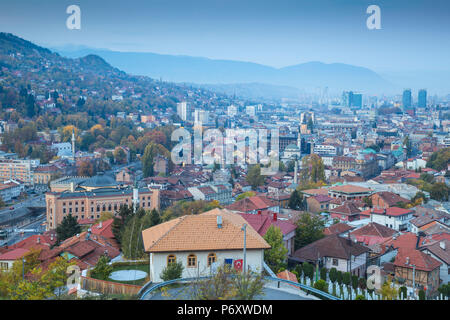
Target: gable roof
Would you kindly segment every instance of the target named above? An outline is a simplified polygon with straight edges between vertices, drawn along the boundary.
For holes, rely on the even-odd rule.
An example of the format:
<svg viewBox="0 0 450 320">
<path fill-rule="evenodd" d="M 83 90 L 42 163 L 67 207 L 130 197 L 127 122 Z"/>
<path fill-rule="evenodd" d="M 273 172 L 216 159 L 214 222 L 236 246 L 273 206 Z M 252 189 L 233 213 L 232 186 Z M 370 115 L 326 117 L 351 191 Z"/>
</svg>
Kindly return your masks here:
<svg viewBox="0 0 450 320">
<path fill-rule="evenodd" d="M 231 212 L 225 209 L 219 209 L 217 208 L 198 215 L 188 215 L 177 218 L 142 231 L 144 246 L 146 252 L 160 252 L 193 251 L 222 250 L 243 249 L 244 235 L 241 229 L 246 222 L 240 215 Z M 247 227 L 247 242 L 246 244 L 248 249 L 267 249 L 271 246 L 250 226 Z M 222 216 L 222 227 L 218 229 L 217 222 L 217 216 Z"/>
<path fill-rule="evenodd" d="M 399 249 L 399 250 L 395 259 L 394 264 L 396 267 L 400 267 L 413 268 L 412 265 L 415 265 L 416 270 L 420 270 L 428 272 L 440 267 L 442 263 L 430 256 L 426 254 L 421 251 L 414 249 L 407 248 L 405 249 Z"/>
<path fill-rule="evenodd" d="M 369 193 L 373 190 L 370 189 L 354 185 L 353 185 L 347 184 L 349 185 L 344 185 L 332 187 L 329 190 L 331 191 L 349 194 L 354 193 Z"/>
<path fill-rule="evenodd" d="M 366 225 L 351 232 L 351 235 L 358 236 L 376 236 L 384 238 L 387 238 L 392 236 L 398 232 L 395 230 L 375 222 L 371 222 Z"/>
<path fill-rule="evenodd" d="M 2 254 L 1 256 L 0 254 L 0 260 L 3 261 L 8 261 L 17 260 L 19 259 L 29 252 L 29 250 L 21 248 L 17 248 Z"/>
<path fill-rule="evenodd" d="M 350 201 L 347 201 L 342 204 L 342 205 L 337 207 L 330 210 L 331 213 L 335 213 L 347 215 L 353 215 L 358 214 L 361 212 L 356 205 L 356 204 Z"/>
<path fill-rule="evenodd" d="M 353 229 L 355 228 L 345 223 L 336 223 L 324 229 L 324 234 L 327 235 L 338 234 L 338 235 Z"/>
<path fill-rule="evenodd" d="M 348 260 L 351 255 L 358 256 L 366 252 L 370 251 L 370 249 L 347 238 L 341 237 L 335 234 L 333 235 L 327 236 L 308 245 L 295 251 L 293 257 L 299 260 L 304 261 L 317 261 L 318 258 L 325 257 L 339 258 Z"/>
<path fill-rule="evenodd" d="M 227 206 L 226 208 L 230 210 L 241 211 L 246 212 L 266 209 L 278 206 L 272 201 L 264 196 L 251 196 L 253 197 L 248 197 L 233 203 L 233 204 Z"/>
<path fill-rule="evenodd" d="M 278 220 L 274 221 L 272 215 L 264 214 L 251 214 L 239 213 L 261 236 L 264 236 L 271 225 L 280 228 L 281 232 L 285 235 L 289 234 L 296 229 L 296 225 L 288 221 Z"/>
<path fill-rule="evenodd" d="M 392 192 L 384 191 L 381 192 L 377 192 L 376 194 L 383 199 L 384 202 L 390 206 L 394 206 L 395 205 L 399 202 L 408 203 L 411 201 L 398 195 Z"/>
<path fill-rule="evenodd" d="M 421 250 L 427 250 L 429 251 L 443 261 L 448 265 L 450 265 L 450 240 L 446 239 L 442 239 L 444 240 L 437 241 L 430 244 L 427 244 L 422 247 Z M 442 248 L 441 243 L 442 241 L 444 245 L 444 248 Z"/>
</svg>

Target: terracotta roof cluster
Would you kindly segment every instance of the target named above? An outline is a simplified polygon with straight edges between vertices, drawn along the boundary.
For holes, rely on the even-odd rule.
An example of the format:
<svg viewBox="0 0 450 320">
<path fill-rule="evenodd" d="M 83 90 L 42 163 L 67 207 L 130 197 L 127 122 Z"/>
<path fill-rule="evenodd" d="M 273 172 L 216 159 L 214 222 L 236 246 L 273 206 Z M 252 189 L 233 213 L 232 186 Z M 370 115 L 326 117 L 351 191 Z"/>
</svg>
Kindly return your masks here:
<svg viewBox="0 0 450 320">
<path fill-rule="evenodd" d="M 143 231 L 142 234 L 144 246 L 146 252 L 162 252 L 216 250 L 222 250 L 243 249 L 244 238 L 244 234 L 241 228 L 246 222 L 244 218 L 238 214 L 233 213 L 225 209 L 216 209 L 197 215 L 186 215 L 152 227 Z M 271 247 L 266 242 L 250 224 L 247 228 L 247 249 L 267 249 Z M 220 228 L 217 221 L 219 215 L 223 218 Z"/>
<path fill-rule="evenodd" d="M 21 258 L 30 251 L 27 249 L 20 248 L 16 248 L 16 249 L 11 250 L 4 253 L 0 255 L 0 261 L 12 261 L 17 260 Z"/>
<path fill-rule="evenodd" d="M 366 245 L 372 245 L 384 242 L 388 240 L 397 233 L 397 231 L 380 224 L 374 222 L 370 222 L 370 223 L 366 225 L 351 232 L 350 235 L 356 238 L 358 242 L 364 243 Z"/>
<path fill-rule="evenodd" d="M 443 261 L 448 265 L 450 264 L 450 240 L 448 239 L 443 239 L 443 240 L 432 242 L 434 243 L 427 244 L 422 247 L 421 250 L 427 250 L 431 252 L 434 255 Z"/>
</svg>

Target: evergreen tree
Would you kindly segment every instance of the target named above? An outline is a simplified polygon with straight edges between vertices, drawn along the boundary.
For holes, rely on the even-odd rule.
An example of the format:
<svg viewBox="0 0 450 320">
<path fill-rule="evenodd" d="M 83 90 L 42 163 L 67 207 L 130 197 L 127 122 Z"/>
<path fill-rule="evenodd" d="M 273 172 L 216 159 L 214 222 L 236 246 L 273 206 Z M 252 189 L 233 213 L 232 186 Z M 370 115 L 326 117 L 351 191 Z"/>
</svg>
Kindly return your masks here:
<svg viewBox="0 0 450 320">
<path fill-rule="evenodd" d="M 57 242 L 59 243 L 81 232 L 81 228 L 77 221 L 77 219 L 70 214 L 66 216 L 65 216 L 62 221 L 60 225 L 56 228 L 57 238 Z"/>
<path fill-rule="evenodd" d="M 297 210 L 302 210 L 303 208 L 303 195 L 300 191 L 296 190 L 291 194 L 291 195 L 289 199 L 288 206 L 290 209 Z"/>
</svg>

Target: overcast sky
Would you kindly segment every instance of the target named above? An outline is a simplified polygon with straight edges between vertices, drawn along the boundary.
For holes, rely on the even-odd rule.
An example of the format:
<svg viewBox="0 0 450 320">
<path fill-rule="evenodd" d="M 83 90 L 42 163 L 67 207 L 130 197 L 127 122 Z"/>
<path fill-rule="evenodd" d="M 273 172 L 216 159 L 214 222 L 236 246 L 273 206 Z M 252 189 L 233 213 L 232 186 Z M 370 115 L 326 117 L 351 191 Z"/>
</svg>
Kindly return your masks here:
<svg viewBox="0 0 450 320">
<path fill-rule="evenodd" d="M 450 0 L 369 0 L 190 0 L 0 0 L 0 31 L 9 32 L 44 46 L 81 45 L 123 51 L 137 51 L 198 56 L 219 59 L 250 61 L 277 67 L 281 67 L 310 61 L 339 62 L 367 67 L 379 72 L 390 72 L 410 70 L 450 70 Z M 67 30 L 66 25 L 66 9 L 71 3 L 81 7 L 81 30 Z M 368 30 L 366 26 L 366 9 L 371 3 L 381 7 L 381 30 Z"/>
</svg>

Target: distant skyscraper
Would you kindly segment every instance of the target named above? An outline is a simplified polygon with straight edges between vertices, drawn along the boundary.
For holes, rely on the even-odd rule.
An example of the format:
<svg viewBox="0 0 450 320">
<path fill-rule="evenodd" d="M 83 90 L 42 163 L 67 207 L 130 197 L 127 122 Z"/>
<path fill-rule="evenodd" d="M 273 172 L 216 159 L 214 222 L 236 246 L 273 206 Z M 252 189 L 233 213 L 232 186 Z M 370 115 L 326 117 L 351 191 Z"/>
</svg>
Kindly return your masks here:
<svg viewBox="0 0 450 320">
<path fill-rule="evenodd" d="M 187 104 L 187 102 L 179 102 L 181 103 L 177 103 L 177 113 L 180 118 L 184 121 L 186 121 L 187 120 L 189 116 L 189 112 Z"/>
<path fill-rule="evenodd" d="M 361 108 L 362 106 L 362 94 L 358 93 L 353 93 L 352 99 L 351 102 L 351 106 L 353 107 L 357 107 Z"/>
<path fill-rule="evenodd" d="M 351 91 L 344 91 L 342 97 L 342 105 L 346 107 L 357 107 L 361 108 L 362 106 L 362 94 L 359 93 L 355 93 Z"/>
<path fill-rule="evenodd" d="M 420 89 L 418 95 L 418 107 L 421 108 L 426 108 L 427 104 L 427 91 L 424 89 Z"/>
<path fill-rule="evenodd" d="M 412 103 L 411 89 L 406 89 L 403 91 L 403 95 L 402 102 L 403 108 L 404 110 L 411 109 Z"/>
<path fill-rule="evenodd" d="M 233 105 L 229 105 L 231 106 L 228 106 L 227 110 L 228 116 L 233 117 L 236 115 L 237 115 L 237 111 L 238 111 L 237 107 Z"/>
</svg>

